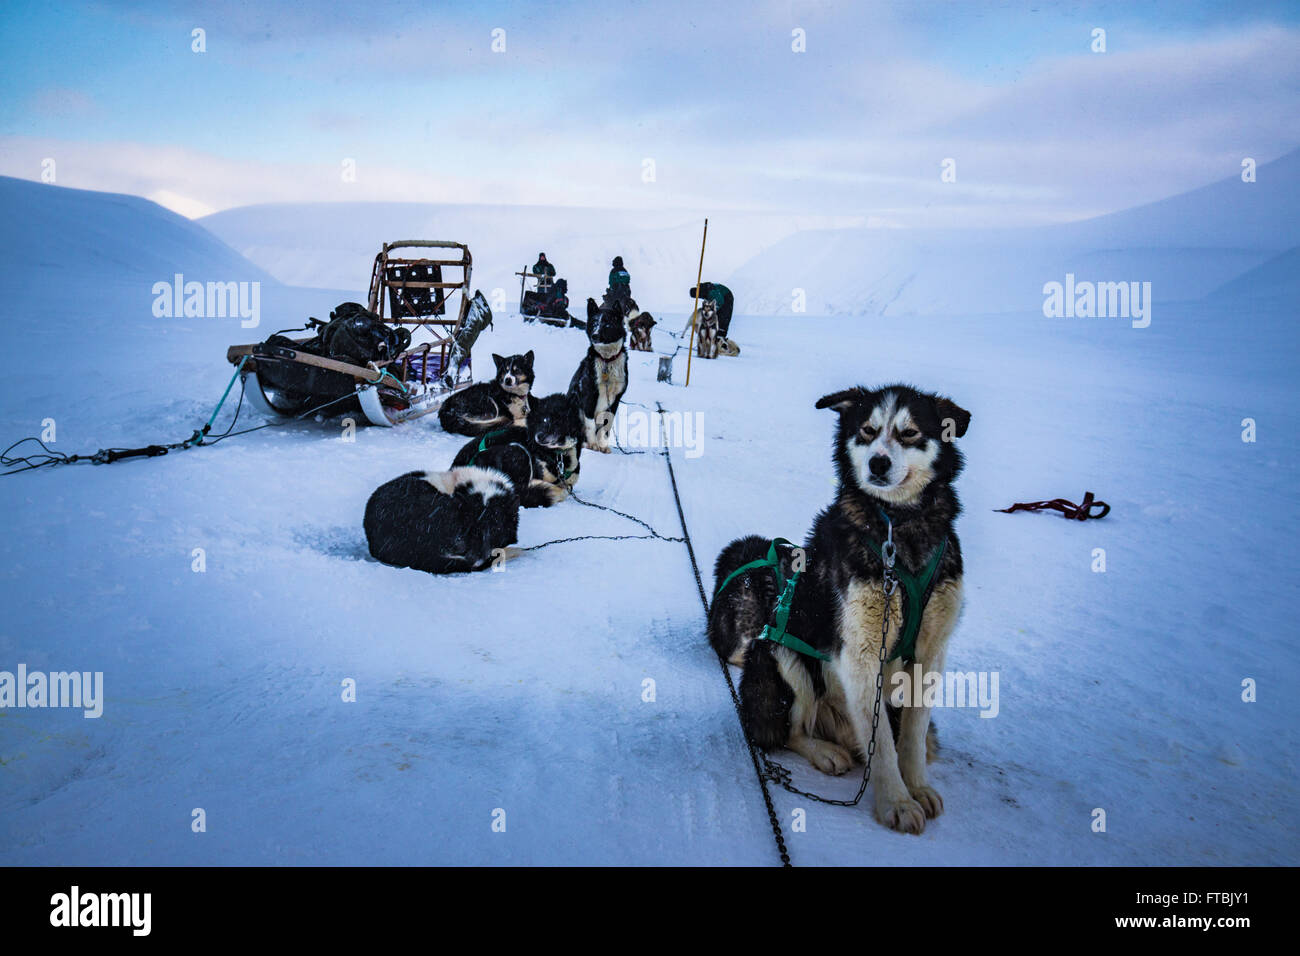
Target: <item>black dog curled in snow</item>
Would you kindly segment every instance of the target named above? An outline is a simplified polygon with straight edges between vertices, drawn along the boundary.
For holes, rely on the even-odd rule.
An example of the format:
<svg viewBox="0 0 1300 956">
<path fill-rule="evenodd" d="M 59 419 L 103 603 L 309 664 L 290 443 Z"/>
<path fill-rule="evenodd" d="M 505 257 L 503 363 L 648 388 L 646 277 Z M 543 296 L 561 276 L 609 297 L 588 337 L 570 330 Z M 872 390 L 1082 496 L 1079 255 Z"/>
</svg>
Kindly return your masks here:
<svg viewBox="0 0 1300 956">
<path fill-rule="evenodd" d="M 587 335 L 590 343 L 587 353 L 573 376 L 567 393 L 582 416 L 584 446 L 603 453 L 611 453 L 610 435 L 618 405 L 628 386 L 628 358 L 625 346 L 627 310 L 631 307 L 628 299 L 608 299 L 600 307 L 589 297 L 587 303 Z"/>
<path fill-rule="evenodd" d="M 506 475 L 516 490 L 523 508 L 548 507 L 564 499 L 577 479 L 581 432 L 574 409 L 565 396 L 557 394 L 535 402 L 531 423 L 528 427 L 508 426 L 472 440 L 460 449 L 452 463 L 452 468 L 470 465 L 492 468 Z M 555 437 L 567 431 L 567 437 Z"/>
<path fill-rule="evenodd" d="M 508 477 L 492 469 L 467 467 L 441 471 L 413 471 L 385 483 L 371 494 L 365 509 L 364 526 L 371 556 L 386 564 L 440 574 L 480 570 L 490 565 L 497 556 L 508 556 L 507 548 L 516 541 L 520 500 Z"/>
<path fill-rule="evenodd" d="M 708 638 L 716 653 L 732 664 L 742 667 L 747 649 L 769 622 L 779 597 L 777 576 L 774 569 L 760 565 L 767 557 L 771 541 L 756 535 L 749 535 L 735 540 L 725 547 L 715 562 L 714 599 L 710 604 L 707 631 Z M 793 571 L 793 545 L 777 544 L 776 551 L 782 573 L 788 579 Z M 760 564 L 745 570 L 747 565 Z"/>
<path fill-rule="evenodd" d="M 952 485 L 964 462 L 953 441 L 966 433 L 971 415 L 950 400 L 902 384 L 878 389 L 854 388 L 822 397 L 816 407 L 833 409 L 839 416 L 834 455 L 840 485 L 835 502 L 818 516 L 804 546 L 806 567 L 795 589 L 786 632 L 812 647 L 814 657 L 768 640 L 754 641 L 747 651 L 741 684 L 742 718 L 753 741 L 766 750 L 789 747 L 825 773 L 842 774 L 868 750 L 872 726 L 885 600 L 883 581 L 885 542 L 893 540 L 897 586 L 890 601 L 882 711 L 899 672 L 943 673 L 947 644 L 962 605 L 962 556 L 954 525 L 961 508 Z M 871 780 L 877 819 L 893 829 L 918 834 L 943 808 L 943 800 L 926 779 L 930 710 L 909 693 L 898 712 L 897 734 L 877 733 Z"/>
<path fill-rule="evenodd" d="M 491 355 L 497 368 L 493 381 L 474 384 L 450 395 L 439 409 L 439 420 L 445 431 L 470 436 L 480 436 L 490 431 L 509 425 L 524 425 L 529 409 L 529 395 L 534 379 L 534 354 L 531 350 L 525 354 L 506 357 Z"/>
</svg>

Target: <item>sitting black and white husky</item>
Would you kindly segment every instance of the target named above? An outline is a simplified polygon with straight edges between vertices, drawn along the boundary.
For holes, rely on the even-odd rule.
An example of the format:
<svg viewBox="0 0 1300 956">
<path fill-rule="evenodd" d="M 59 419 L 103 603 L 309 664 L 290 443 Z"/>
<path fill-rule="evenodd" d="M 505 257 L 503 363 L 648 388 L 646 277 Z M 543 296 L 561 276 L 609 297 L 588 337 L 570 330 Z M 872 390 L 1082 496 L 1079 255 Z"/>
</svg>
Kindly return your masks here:
<svg viewBox="0 0 1300 956">
<path fill-rule="evenodd" d="M 587 333 L 590 348 L 573 376 L 567 392 L 582 417 L 584 446 L 603 453 L 611 453 L 610 435 L 618 405 L 628 386 L 628 359 L 625 345 L 628 299 L 609 299 L 600 307 L 590 297 L 587 302 Z"/>
<path fill-rule="evenodd" d="M 365 506 L 364 527 L 371 556 L 384 563 L 434 573 L 446 573 L 481 570 L 506 553 L 507 547 L 516 541 L 520 500 L 508 477 L 493 469 L 465 467 L 442 471 L 413 471 L 387 482 L 374 491 Z"/>
<path fill-rule="evenodd" d="M 531 350 L 525 354 L 505 357 L 493 353 L 492 358 L 496 366 L 496 374 L 493 381 L 474 384 L 450 395 L 439 408 L 439 421 L 447 432 L 472 436 L 479 436 L 503 426 L 525 424 L 529 408 L 529 395 L 534 379 L 534 354 Z"/>
<path fill-rule="evenodd" d="M 553 501 L 561 501 L 569 495 L 579 478 L 584 429 L 579 410 L 566 393 L 556 393 L 534 401 L 527 428 L 529 446 L 533 453 L 534 479 L 550 486 Z"/>
<path fill-rule="evenodd" d="M 522 507 L 548 507 L 567 498 L 579 478 L 583 428 L 577 410 L 565 393 L 556 394 L 533 400 L 529 423 L 526 427 L 507 427 L 468 442 L 457 454 L 452 468 L 468 465 L 491 467 L 507 476 L 518 493 Z"/>
<path fill-rule="evenodd" d="M 789 747 L 825 773 L 842 774 L 866 753 L 871 737 L 885 600 L 882 557 L 886 540 L 894 543 L 898 584 L 890 601 L 882 712 L 899 671 L 918 663 L 923 674 L 940 673 L 962 603 L 962 556 L 954 525 L 960 506 L 952 484 L 962 468 L 962 458 L 952 441 L 966 434 L 971 415 L 951 400 L 901 385 L 877 389 L 855 388 L 823 397 L 816 406 L 839 412 L 834 459 L 839 478 L 838 497 L 817 519 L 804 547 L 806 566 L 796 588 L 786 632 L 830 658 L 825 661 L 764 640 L 753 641 L 746 652 L 740 691 L 743 719 L 752 740 L 766 751 Z M 884 825 L 916 834 L 943 809 L 943 800 L 926 779 L 929 707 L 904 705 L 898 711 L 896 733 L 876 733 L 872 777 L 876 816 Z M 890 724 L 881 713 L 879 728 Z"/>
</svg>

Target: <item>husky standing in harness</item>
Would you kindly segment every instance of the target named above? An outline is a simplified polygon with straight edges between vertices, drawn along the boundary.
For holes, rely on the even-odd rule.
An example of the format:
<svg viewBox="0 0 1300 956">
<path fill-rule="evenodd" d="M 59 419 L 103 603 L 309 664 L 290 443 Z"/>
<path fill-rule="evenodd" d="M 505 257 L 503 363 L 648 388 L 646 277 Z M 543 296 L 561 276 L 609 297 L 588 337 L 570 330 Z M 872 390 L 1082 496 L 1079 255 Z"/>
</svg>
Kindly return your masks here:
<svg viewBox="0 0 1300 956">
<path fill-rule="evenodd" d="M 872 778 L 876 816 L 886 827 L 917 834 L 944 809 L 942 799 L 926 776 L 929 707 L 904 704 L 899 710 L 896 741 L 877 691 L 877 674 L 884 668 L 883 686 L 892 687 L 894 674 L 916 663 L 925 674 L 943 672 L 948 642 L 962 605 L 962 556 L 954 524 L 960 508 L 952 483 L 962 468 L 962 457 L 952 442 L 966 433 L 971 415 L 948 399 L 898 385 L 875 390 L 856 388 L 823 397 L 816 405 L 839 413 L 834 459 L 839 477 L 838 497 L 817 519 L 805 545 L 806 572 L 787 575 L 773 555 L 769 561 L 781 587 L 769 626 L 750 638 L 740 689 L 742 717 L 751 739 L 764 750 L 792 749 L 825 773 L 842 774 L 875 743 Z M 754 550 L 735 542 L 719 558 L 718 574 L 735 572 L 737 560 Z M 752 630 L 752 612 L 742 626 Z M 735 579 L 718 589 L 735 588 Z"/>
</svg>

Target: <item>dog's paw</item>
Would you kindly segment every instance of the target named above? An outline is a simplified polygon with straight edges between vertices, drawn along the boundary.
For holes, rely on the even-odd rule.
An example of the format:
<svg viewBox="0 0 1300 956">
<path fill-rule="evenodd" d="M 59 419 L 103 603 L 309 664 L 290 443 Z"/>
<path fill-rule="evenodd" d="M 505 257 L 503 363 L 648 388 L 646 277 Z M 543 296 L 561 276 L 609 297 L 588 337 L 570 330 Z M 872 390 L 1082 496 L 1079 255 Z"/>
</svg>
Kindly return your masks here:
<svg viewBox="0 0 1300 956">
<path fill-rule="evenodd" d="M 894 800 L 879 798 L 876 802 L 876 817 L 883 825 L 900 832 L 920 835 L 925 829 L 926 813 L 920 804 L 909 796 Z"/>
<path fill-rule="evenodd" d="M 848 771 L 853 765 L 853 758 L 846 749 L 830 741 L 810 739 L 807 746 L 807 758 L 814 767 L 824 773 L 831 775 L 841 775 Z"/>
<path fill-rule="evenodd" d="M 928 785 L 923 784 L 913 787 L 909 785 L 909 792 L 913 799 L 921 806 L 927 818 L 935 818 L 943 813 L 944 807 L 942 798 L 936 790 Z"/>
</svg>

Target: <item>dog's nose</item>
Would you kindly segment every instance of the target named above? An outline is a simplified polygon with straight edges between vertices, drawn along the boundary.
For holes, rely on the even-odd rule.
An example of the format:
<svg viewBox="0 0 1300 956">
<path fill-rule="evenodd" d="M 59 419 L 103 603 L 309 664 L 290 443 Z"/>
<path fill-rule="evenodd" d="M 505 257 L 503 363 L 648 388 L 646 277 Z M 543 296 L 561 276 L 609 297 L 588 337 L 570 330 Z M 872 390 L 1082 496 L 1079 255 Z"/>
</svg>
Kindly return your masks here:
<svg viewBox="0 0 1300 956">
<path fill-rule="evenodd" d="M 891 461 L 889 457 L 884 455 L 873 455 L 869 462 L 869 469 L 872 475 L 876 477 L 882 477 L 887 474 L 891 466 Z"/>
</svg>

